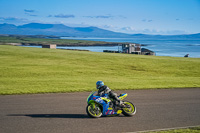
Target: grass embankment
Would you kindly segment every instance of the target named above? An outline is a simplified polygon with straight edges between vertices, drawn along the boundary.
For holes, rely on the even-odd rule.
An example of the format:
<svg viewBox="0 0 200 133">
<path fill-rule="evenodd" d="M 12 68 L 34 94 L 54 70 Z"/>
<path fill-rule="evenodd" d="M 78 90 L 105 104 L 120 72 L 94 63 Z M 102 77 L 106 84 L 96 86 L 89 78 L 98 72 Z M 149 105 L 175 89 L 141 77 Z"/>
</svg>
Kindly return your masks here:
<svg viewBox="0 0 200 133">
<path fill-rule="evenodd" d="M 99 41 L 94 41 L 80 40 L 64 39 L 51 39 L 41 38 L 37 38 L 25 36 L 20 36 L 21 35 L 17 36 L 0 36 L 0 42 L 1 44 L 6 43 L 20 43 L 20 44 L 22 43 L 28 45 L 32 44 L 33 45 L 37 45 L 54 44 L 68 46 L 93 46 L 110 45 L 117 45 L 118 43 L 109 42 Z"/>
<path fill-rule="evenodd" d="M 81 91 L 90 91 L 95 89 L 95 84 L 97 80 L 102 80 L 111 88 L 115 90 L 132 89 L 169 88 L 199 87 L 200 87 L 200 59 L 198 58 L 163 57 L 153 56 L 147 56 L 127 54 L 101 53 L 93 52 L 74 51 L 53 49 L 30 48 L 4 45 L 0 45 L 0 94 L 13 94 L 36 93 L 70 92 Z"/>
<path fill-rule="evenodd" d="M 177 129 L 165 131 L 160 131 L 150 132 L 146 132 L 149 133 L 200 133 L 200 127 L 190 127 L 192 128 L 182 129 Z"/>
</svg>

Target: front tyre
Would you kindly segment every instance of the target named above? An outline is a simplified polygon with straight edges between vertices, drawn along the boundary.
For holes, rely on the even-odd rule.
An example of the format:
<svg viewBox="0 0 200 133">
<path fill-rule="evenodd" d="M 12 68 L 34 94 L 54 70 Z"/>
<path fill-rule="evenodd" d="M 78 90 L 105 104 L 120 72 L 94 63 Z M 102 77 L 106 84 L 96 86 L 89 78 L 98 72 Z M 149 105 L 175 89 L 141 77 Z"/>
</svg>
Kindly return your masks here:
<svg viewBox="0 0 200 133">
<path fill-rule="evenodd" d="M 98 118 L 102 116 L 102 112 L 101 109 L 98 104 L 92 103 L 94 104 L 91 104 L 87 105 L 86 110 L 87 114 L 91 117 L 94 118 Z"/>
<path fill-rule="evenodd" d="M 127 101 L 124 101 L 124 103 L 125 107 L 123 108 L 122 109 L 122 114 L 126 116 L 132 116 L 136 113 L 136 109 L 135 104 L 134 106 L 131 102 Z"/>
</svg>

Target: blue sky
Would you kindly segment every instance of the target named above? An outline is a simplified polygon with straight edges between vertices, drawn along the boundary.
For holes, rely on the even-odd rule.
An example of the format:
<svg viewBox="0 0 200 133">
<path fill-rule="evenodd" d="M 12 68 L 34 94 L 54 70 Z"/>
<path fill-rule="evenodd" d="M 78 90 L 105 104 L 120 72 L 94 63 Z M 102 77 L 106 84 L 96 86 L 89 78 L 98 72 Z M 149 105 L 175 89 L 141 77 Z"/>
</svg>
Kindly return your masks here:
<svg viewBox="0 0 200 133">
<path fill-rule="evenodd" d="M 18 25 L 20 25 L 34 22 L 39 23 L 64 24 L 68 26 L 85 27 L 89 26 L 93 26 L 113 31 L 133 34 L 137 33 L 152 34 L 185 34 L 200 33 L 200 0 L 0 0 L 0 23 L 8 23 Z"/>
</svg>

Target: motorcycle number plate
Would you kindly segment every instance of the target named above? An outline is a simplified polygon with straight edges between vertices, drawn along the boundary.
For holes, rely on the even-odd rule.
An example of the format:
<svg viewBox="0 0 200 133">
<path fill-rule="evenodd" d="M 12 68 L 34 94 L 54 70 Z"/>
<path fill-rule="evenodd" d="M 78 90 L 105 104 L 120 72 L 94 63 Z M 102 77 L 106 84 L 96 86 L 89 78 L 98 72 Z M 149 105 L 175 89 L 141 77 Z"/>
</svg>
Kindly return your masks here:
<svg viewBox="0 0 200 133">
<path fill-rule="evenodd" d="M 100 98 L 96 99 L 95 101 L 99 103 L 103 103 L 103 100 Z"/>
</svg>

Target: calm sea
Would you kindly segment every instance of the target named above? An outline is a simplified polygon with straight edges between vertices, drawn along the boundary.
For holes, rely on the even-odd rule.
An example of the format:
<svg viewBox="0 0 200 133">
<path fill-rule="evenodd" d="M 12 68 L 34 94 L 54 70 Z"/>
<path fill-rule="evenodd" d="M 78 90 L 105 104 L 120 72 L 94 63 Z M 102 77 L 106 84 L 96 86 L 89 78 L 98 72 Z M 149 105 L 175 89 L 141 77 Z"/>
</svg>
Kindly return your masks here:
<svg viewBox="0 0 200 133">
<path fill-rule="evenodd" d="M 62 39 L 67 39 L 86 40 L 98 41 L 115 42 L 123 42 L 138 43 L 146 45 L 141 47 L 144 48 L 146 48 L 155 52 L 156 54 L 156 56 L 167 56 L 180 57 L 184 57 L 184 55 L 189 54 L 189 58 L 190 57 L 200 58 L 200 40 L 160 40 L 144 39 L 140 39 L 122 38 L 74 38 L 62 37 Z M 64 48 L 79 49 L 88 50 L 96 52 L 103 52 L 103 50 L 116 50 L 116 51 L 121 48 L 117 46 L 89 46 L 87 47 L 61 47 L 59 48 Z"/>
<path fill-rule="evenodd" d="M 98 41 L 115 42 L 122 42 L 137 43 L 146 45 L 141 47 L 143 48 L 146 48 L 156 53 L 156 56 L 165 56 L 180 57 L 184 57 L 184 55 L 189 54 L 189 57 L 198 58 L 200 58 L 200 39 L 198 40 L 157 40 L 147 39 L 143 39 L 119 38 L 75 38 L 63 37 L 60 39 L 67 39 L 86 40 Z M 58 49 L 74 49 L 89 50 L 95 52 L 103 52 L 103 50 L 111 50 L 116 51 L 121 49 L 121 47 L 115 46 L 87 46 L 69 47 L 63 47 L 57 46 Z"/>
</svg>

